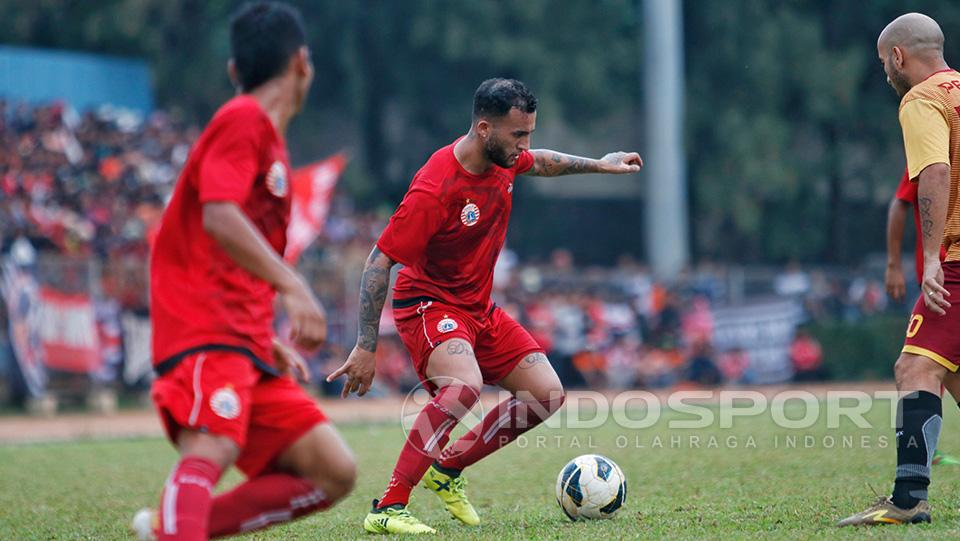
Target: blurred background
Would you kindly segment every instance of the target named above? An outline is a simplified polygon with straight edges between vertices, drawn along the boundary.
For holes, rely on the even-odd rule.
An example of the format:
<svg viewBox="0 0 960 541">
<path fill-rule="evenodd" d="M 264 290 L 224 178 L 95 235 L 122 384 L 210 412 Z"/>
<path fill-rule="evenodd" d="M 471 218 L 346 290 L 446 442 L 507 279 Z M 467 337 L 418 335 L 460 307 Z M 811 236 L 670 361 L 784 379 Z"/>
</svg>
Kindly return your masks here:
<svg viewBox="0 0 960 541">
<path fill-rule="evenodd" d="M 569 387 L 642 388 L 889 378 L 916 290 L 912 264 L 914 236 L 909 218 L 902 256 L 908 289 L 906 301 L 893 302 L 884 291 L 886 213 L 904 167 L 895 96 L 876 57 L 875 38 L 888 21 L 907 11 L 923 11 L 944 28 L 948 63 L 960 52 L 960 4 L 949 1 L 848 1 L 496 0 L 296 1 L 303 14 L 317 74 L 306 109 L 287 133 L 292 159 L 306 185 L 310 244 L 298 259 L 330 315 L 330 342 L 308 358 L 317 377 L 340 365 L 355 341 L 358 279 L 363 262 L 413 175 L 431 153 L 468 130 L 473 90 L 486 77 L 523 79 L 541 100 L 534 146 L 597 157 L 614 150 L 638 150 L 647 163 L 643 172 L 630 176 L 519 180 L 508 241 L 497 267 L 495 299 L 535 334 Z M 226 75 L 229 15 L 240 2 L 212 0 L 1 0 L 0 39 L 0 249 L 3 265 L 0 311 L 0 408 L 14 410 L 107 409 L 139 401 L 151 381 L 147 262 L 150 240 L 193 140 L 218 106 L 234 94 Z M 401 394 L 417 382 L 385 309 L 375 393 Z M 316 386 L 325 395 L 339 389 Z"/>
</svg>

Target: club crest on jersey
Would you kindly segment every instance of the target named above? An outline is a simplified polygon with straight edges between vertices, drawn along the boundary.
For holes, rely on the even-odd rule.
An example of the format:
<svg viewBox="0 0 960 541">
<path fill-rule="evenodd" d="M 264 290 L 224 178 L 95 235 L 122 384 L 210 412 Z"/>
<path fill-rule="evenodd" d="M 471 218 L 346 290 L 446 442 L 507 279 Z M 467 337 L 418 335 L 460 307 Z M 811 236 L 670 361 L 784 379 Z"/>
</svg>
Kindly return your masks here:
<svg viewBox="0 0 960 541">
<path fill-rule="evenodd" d="M 209 403 L 212 410 L 215 414 L 225 419 L 231 420 L 237 418 L 241 412 L 241 407 L 239 397 L 233 389 L 229 387 L 223 387 L 214 392 L 210 399 Z"/>
<path fill-rule="evenodd" d="M 438 322 L 437 328 L 439 332 L 444 333 L 452 332 L 458 328 L 458 324 L 452 319 L 448 318 L 444 318 Z"/>
<path fill-rule="evenodd" d="M 282 162 L 276 160 L 271 166 L 266 177 L 266 185 L 271 194 L 279 198 L 285 197 L 289 190 L 289 184 L 286 169 Z"/>
<path fill-rule="evenodd" d="M 462 223 L 468 227 L 474 226 L 479 221 L 480 215 L 480 209 L 475 203 L 468 203 L 462 209 L 460 217 Z"/>
<path fill-rule="evenodd" d="M 510 194 L 512 193 L 514 186 L 513 182 L 510 182 L 508 185 L 507 189 L 507 193 Z"/>
</svg>

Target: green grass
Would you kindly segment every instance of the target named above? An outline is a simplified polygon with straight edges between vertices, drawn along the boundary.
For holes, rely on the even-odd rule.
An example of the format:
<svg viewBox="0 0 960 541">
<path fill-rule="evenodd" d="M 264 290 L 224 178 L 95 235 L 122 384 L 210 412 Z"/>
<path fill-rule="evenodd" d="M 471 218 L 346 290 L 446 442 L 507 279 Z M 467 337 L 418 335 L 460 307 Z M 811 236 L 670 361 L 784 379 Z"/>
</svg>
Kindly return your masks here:
<svg viewBox="0 0 960 541">
<path fill-rule="evenodd" d="M 525 449 L 515 446 L 498 453 L 469 470 L 470 494 L 485 523 L 478 529 L 468 529 L 452 521 L 426 491 L 415 489 L 411 510 L 448 539 L 769 539 L 837 538 L 844 539 L 939 539 L 960 537 L 960 496 L 953 489 L 960 478 L 960 466 L 935 466 L 931 498 L 934 509 L 933 525 L 836 530 L 834 520 L 863 508 L 874 499 L 868 483 L 881 492 L 889 491 L 895 459 L 891 429 L 859 429 L 848 423 L 831 432 L 822 426 L 793 431 L 775 428 L 768 415 L 738 420 L 733 429 L 673 430 L 665 425 L 672 414 L 650 429 L 620 429 L 610 422 L 596 429 L 539 429 L 530 434 Z M 132 539 L 125 527 L 137 508 L 156 503 L 161 485 L 176 456 L 166 441 L 150 439 L 0 447 L 0 539 Z M 404 436 L 396 424 L 343 426 L 342 431 L 356 453 L 361 474 L 354 494 L 334 509 L 285 526 L 250 535 L 242 539 L 371 539 L 360 526 L 372 498 L 380 496 Z M 571 523 L 564 518 L 553 497 L 555 476 L 569 458 L 589 452 L 605 454 L 619 463 L 629 479 L 628 502 L 612 521 Z M 946 418 L 940 449 L 960 454 L 959 415 L 945 400 Z M 785 449 L 787 434 L 816 439 L 814 448 Z M 824 436 L 834 436 L 839 447 L 843 435 L 854 436 L 854 448 L 825 448 Z M 886 406 L 873 409 L 868 418 L 880 422 Z M 233 472 L 220 485 L 229 487 L 240 479 Z M 623 435 L 630 441 L 625 448 L 618 448 L 617 437 Z M 726 438 L 737 437 L 737 449 L 728 448 Z M 710 436 L 717 436 L 719 448 L 708 448 Z M 691 447 L 691 435 L 700 437 L 700 448 Z M 544 447 L 535 449 L 536 436 L 544 436 Z M 671 437 L 680 437 L 680 448 L 672 448 Z M 861 448 L 861 437 L 869 438 L 870 448 Z M 757 447 L 745 448 L 751 436 Z M 882 448 L 879 437 L 886 436 L 887 446 Z M 658 435 L 663 446 L 654 447 Z"/>
</svg>

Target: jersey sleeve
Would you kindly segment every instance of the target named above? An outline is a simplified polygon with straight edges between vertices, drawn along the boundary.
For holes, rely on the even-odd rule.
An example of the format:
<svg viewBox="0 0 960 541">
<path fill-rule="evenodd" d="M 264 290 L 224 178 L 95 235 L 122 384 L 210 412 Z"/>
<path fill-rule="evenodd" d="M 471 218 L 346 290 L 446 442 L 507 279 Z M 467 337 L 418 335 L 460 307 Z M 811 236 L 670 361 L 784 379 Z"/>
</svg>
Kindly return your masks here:
<svg viewBox="0 0 960 541">
<path fill-rule="evenodd" d="M 243 111 L 235 111 L 227 118 L 223 119 L 219 130 L 211 139 L 199 167 L 198 188 L 200 202 L 226 201 L 241 204 L 245 202 L 256 179 L 258 171 L 260 140 L 256 127 L 260 121 L 259 117 Z"/>
<path fill-rule="evenodd" d="M 519 156 L 514 168 L 514 170 L 517 175 L 521 175 L 529 171 L 534 166 L 534 157 L 530 151 L 522 151 Z"/>
<path fill-rule="evenodd" d="M 911 180 L 915 179 L 920 175 L 921 171 L 930 165 L 938 163 L 950 164 L 949 147 L 950 129 L 943 106 L 935 102 L 923 99 L 916 99 L 906 103 L 900 110 L 899 117 L 903 133 L 909 176 Z"/>
<path fill-rule="evenodd" d="M 440 200 L 431 194 L 418 190 L 411 190 L 404 198 L 378 240 L 377 247 L 392 260 L 409 267 L 420 261 L 431 238 L 439 231 L 446 219 L 446 210 Z"/>
<path fill-rule="evenodd" d="M 911 204 L 915 204 L 917 199 L 918 184 L 910 182 L 910 178 L 908 170 L 905 170 L 902 176 L 895 195 L 895 198 L 901 201 Z"/>
</svg>

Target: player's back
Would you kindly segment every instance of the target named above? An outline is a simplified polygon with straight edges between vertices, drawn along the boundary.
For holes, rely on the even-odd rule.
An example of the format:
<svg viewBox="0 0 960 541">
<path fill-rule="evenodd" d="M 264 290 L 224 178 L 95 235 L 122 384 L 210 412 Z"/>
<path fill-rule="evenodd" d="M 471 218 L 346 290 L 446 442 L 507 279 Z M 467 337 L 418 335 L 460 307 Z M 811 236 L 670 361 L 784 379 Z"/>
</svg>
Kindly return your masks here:
<svg viewBox="0 0 960 541">
<path fill-rule="evenodd" d="M 245 348 L 269 365 L 269 344 L 272 334 L 274 291 L 270 285 L 237 265 L 203 228 L 203 205 L 213 202 L 236 203 L 279 254 L 284 252 L 290 204 L 286 150 L 269 119 L 253 98 L 243 95 L 230 100 L 217 112 L 192 149 L 164 215 L 151 256 L 151 315 L 153 322 L 154 363 L 159 363 L 186 350 L 219 344 Z"/>
<path fill-rule="evenodd" d="M 949 140 L 945 142 L 949 151 L 950 181 L 950 197 L 944 235 L 944 245 L 947 250 L 947 261 L 960 260 L 960 200 L 960 73 L 950 68 L 935 73 L 922 82 L 914 86 L 903 98 L 900 105 L 900 115 L 901 123 L 909 122 L 921 124 L 914 130 L 904 127 L 905 138 L 908 133 L 920 134 L 924 139 L 933 137 L 936 130 L 923 127 L 922 122 L 946 123 L 949 129 Z M 929 147 L 928 140 L 913 144 L 909 141 L 905 141 L 908 152 L 907 165 L 911 179 L 916 180 L 922 170 L 931 164 L 942 162 L 942 158 L 924 150 Z"/>
</svg>

